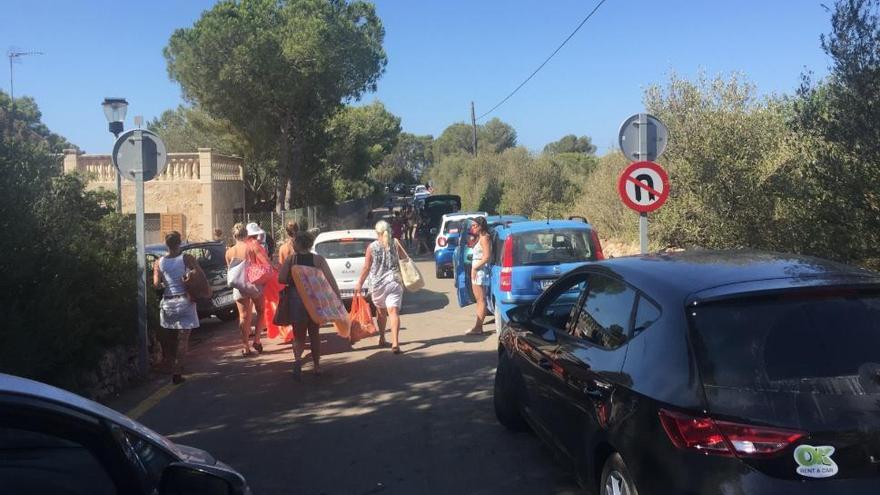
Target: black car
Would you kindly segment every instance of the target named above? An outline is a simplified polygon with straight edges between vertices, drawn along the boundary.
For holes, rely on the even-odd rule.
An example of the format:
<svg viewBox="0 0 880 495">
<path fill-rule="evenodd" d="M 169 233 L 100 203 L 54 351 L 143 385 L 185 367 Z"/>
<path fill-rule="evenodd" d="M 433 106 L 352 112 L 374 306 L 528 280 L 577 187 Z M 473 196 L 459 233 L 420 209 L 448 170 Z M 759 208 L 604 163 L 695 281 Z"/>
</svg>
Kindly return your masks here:
<svg viewBox="0 0 880 495">
<path fill-rule="evenodd" d="M 530 306 L 518 306 L 509 311 L 510 323 L 502 329 L 495 383 L 495 407 L 498 420 L 510 429 L 530 428 L 568 460 L 582 485 L 601 494 L 673 495 L 678 494 L 834 494 L 863 495 L 880 493 L 880 274 L 814 258 L 755 252 L 696 251 L 622 258 L 592 263 L 564 275 Z"/>
<path fill-rule="evenodd" d="M 185 244 L 181 247 L 182 253 L 192 255 L 202 268 L 212 289 L 213 293 L 211 298 L 197 300 L 197 310 L 200 318 L 215 316 L 222 321 L 229 321 L 237 319 L 237 311 L 231 288 L 227 286 L 227 268 L 225 260 L 226 244 L 219 242 L 202 242 Z M 153 263 L 167 253 L 167 246 L 160 244 L 146 246 L 147 266 L 151 274 Z"/>
<path fill-rule="evenodd" d="M 173 495 L 188 493 L 211 495 L 247 495 L 251 492 L 243 476 L 203 450 L 176 444 L 125 416 L 80 396 L 38 382 L 0 373 L 0 494 L 53 494 L 58 493 L 92 495 L 114 494 Z"/>
</svg>

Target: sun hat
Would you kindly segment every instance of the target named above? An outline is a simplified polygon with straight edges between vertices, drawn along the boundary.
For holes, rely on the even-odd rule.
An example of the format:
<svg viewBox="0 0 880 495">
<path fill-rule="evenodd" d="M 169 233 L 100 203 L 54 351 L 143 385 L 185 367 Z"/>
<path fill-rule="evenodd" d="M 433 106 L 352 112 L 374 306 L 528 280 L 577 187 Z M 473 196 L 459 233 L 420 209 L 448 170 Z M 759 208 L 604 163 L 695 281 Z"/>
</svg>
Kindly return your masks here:
<svg viewBox="0 0 880 495">
<path fill-rule="evenodd" d="M 257 223 L 252 222 L 247 224 L 246 228 L 248 236 L 255 236 L 264 235 L 265 233 Z"/>
</svg>

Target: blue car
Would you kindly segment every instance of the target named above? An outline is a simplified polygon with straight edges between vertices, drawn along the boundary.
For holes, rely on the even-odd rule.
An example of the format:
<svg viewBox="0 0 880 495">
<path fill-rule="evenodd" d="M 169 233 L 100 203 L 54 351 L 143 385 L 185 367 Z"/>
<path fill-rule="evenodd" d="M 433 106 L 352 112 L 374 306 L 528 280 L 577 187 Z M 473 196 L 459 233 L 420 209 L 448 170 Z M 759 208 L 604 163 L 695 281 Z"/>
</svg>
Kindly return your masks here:
<svg viewBox="0 0 880 495">
<path fill-rule="evenodd" d="M 496 224 L 491 233 L 492 253 L 488 266 L 490 270 L 490 284 L 486 294 L 488 310 L 495 315 L 499 326 L 507 320 L 507 311 L 518 305 L 530 304 L 548 287 L 563 274 L 588 262 L 604 259 L 598 235 L 586 219 L 573 217 L 567 220 L 553 220 L 527 221 Z M 462 242 L 456 251 L 455 264 L 456 290 L 459 306 L 463 307 L 474 303 L 470 277 L 473 240 L 466 244 Z"/>
</svg>

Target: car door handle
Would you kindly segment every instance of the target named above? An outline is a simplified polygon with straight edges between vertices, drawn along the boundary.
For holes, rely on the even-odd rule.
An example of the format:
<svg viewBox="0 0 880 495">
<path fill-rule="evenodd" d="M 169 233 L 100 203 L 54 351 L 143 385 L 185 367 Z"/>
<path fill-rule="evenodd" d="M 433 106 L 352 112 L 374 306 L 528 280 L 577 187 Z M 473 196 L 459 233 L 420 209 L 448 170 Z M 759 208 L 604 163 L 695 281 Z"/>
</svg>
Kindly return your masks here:
<svg viewBox="0 0 880 495">
<path fill-rule="evenodd" d="M 552 364 L 549 359 L 545 358 L 541 358 L 538 363 L 539 367 L 546 370 L 552 370 L 553 368 Z"/>
</svg>

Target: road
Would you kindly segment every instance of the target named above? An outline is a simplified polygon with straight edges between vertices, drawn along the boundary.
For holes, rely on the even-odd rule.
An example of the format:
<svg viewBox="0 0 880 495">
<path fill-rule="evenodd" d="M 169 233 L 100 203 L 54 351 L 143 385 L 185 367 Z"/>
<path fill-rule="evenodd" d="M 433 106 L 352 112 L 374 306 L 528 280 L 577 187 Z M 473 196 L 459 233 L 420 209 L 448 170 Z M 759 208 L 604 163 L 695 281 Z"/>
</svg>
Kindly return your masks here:
<svg viewBox="0 0 880 495">
<path fill-rule="evenodd" d="M 322 332 L 322 376 L 313 376 L 307 363 L 302 383 L 295 382 L 290 374 L 292 354 L 289 344 L 267 343 L 263 355 L 255 358 L 242 358 L 234 323 L 207 323 L 190 353 L 190 380 L 178 387 L 166 386 L 135 408 L 126 410 L 146 425 L 178 442 L 205 449 L 245 474 L 256 494 L 495 494 L 580 494 L 572 476 L 565 472 L 533 434 L 509 434 L 495 420 L 492 405 L 492 389 L 497 335 L 493 332 L 481 337 L 465 337 L 474 308 L 457 308 L 451 280 L 435 280 L 432 261 L 418 263 L 428 285 L 420 292 L 406 295 L 403 308 L 402 355 L 378 348 L 374 337 L 351 346 L 326 327 Z"/>
</svg>

